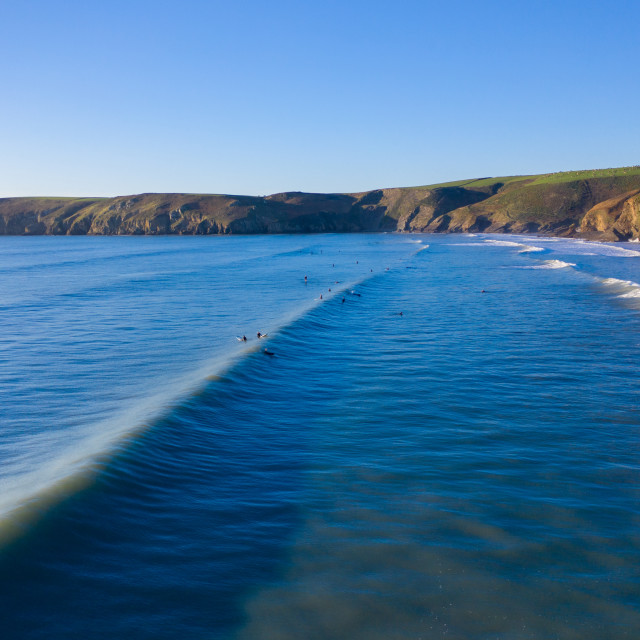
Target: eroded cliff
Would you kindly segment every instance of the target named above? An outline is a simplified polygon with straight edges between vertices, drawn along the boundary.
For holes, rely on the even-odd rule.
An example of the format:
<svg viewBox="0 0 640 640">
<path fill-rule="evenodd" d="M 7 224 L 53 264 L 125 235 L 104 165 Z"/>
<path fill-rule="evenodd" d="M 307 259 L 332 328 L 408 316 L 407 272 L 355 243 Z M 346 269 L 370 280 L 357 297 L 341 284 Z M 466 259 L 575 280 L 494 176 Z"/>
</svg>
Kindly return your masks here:
<svg viewBox="0 0 640 640">
<path fill-rule="evenodd" d="M 0 235 L 28 235 L 237 234 L 394 231 L 403 232 L 474 232 L 535 233 L 586 237 L 605 240 L 626 240 L 640 236 L 640 166 L 615 169 L 497 178 L 484 178 L 430 186 L 382 189 L 353 194 L 316 194 L 289 192 L 264 197 L 196 194 L 144 194 L 111 198 L 0 198 Z"/>
</svg>

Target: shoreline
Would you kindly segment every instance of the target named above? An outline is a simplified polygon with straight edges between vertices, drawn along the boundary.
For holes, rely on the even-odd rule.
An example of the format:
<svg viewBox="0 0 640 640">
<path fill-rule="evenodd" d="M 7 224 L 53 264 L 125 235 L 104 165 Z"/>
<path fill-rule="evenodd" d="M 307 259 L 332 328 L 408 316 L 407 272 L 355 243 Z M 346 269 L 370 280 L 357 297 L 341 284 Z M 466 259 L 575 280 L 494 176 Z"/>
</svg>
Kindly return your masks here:
<svg viewBox="0 0 640 640">
<path fill-rule="evenodd" d="M 137 237 L 222 237 L 271 236 L 337 235 L 385 234 L 404 235 L 454 235 L 461 236 L 496 235 L 508 237 L 517 236 L 526 236 L 532 238 L 550 238 L 580 240 L 587 242 L 617 244 L 640 244 L 640 235 L 628 239 L 622 238 L 608 239 L 596 234 L 575 233 L 571 234 L 529 233 L 525 231 L 434 231 L 391 231 L 369 230 L 347 231 L 329 231 L 266 232 L 224 233 L 100 233 L 4 233 L 0 232 L 0 237 L 96 237 L 130 238 Z"/>
</svg>

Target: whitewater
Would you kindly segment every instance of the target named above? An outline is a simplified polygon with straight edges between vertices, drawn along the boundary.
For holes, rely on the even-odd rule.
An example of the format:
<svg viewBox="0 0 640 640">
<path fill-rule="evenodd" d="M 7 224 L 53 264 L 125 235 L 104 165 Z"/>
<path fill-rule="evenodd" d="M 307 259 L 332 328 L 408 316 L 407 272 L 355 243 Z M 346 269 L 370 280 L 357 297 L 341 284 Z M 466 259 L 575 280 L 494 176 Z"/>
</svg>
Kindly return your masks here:
<svg viewBox="0 0 640 640">
<path fill-rule="evenodd" d="M 284 638 L 635 638 L 640 632 L 638 585 L 640 581 L 640 480 L 637 364 L 640 353 L 640 253 L 631 245 L 528 236 L 357 234 L 235 237 L 0 237 L 0 597 L 6 638 Z"/>
</svg>

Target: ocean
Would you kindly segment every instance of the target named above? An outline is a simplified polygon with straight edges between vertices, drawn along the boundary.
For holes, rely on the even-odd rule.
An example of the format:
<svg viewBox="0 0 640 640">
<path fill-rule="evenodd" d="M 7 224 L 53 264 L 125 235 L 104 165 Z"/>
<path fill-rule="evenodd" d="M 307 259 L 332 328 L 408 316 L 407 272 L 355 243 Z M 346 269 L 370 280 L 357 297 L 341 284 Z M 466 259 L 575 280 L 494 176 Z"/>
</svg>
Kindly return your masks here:
<svg viewBox="0 0 640 640">
<path fill-rule="evenodd" d="M 0 627 L 3 639 L 108 639 L 354 640 L 431 639 L 482 640 L 639 638 L 640 630 L 640 246 L 527 236 L 357 234 L 341 235 L 183 237 L 0 237 Z"/>
</svg>

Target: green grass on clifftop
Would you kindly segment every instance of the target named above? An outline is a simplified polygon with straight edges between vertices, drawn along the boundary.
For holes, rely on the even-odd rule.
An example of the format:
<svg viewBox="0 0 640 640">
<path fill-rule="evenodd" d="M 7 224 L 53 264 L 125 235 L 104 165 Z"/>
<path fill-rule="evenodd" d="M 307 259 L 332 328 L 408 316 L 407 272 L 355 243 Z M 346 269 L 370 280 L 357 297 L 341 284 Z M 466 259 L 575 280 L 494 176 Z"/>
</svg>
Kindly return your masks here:
<svg viewBox="0 0 640 640">
<path fill-rule="evenodd" d="M 636 204 L 629 199 L 640 189 L 640 165 L 626 167 L 529 175 L 474 178 L 415 187 L 387 188 L 358 193 L 326 194 L 291 192 L 270 195 L 266 197 L 175 193 L 150 193 L 109 198 L 76 198 L 66 197 L 0 198 L 0 235 L 146 234 L 294 233 L 392 231 L 462 232 L 470 231 L 541 233 L 575 235 L 586 232 L 605 238 L 623 239 L 637 236 L 636 222 L 627 224 L 627 218 L 635 216 Z M 591 209 L 600 204 L 598 218 L 582 226 L 583 218 Z M 606 219 L 611 221 L 611 229 L 606 228 Z"/>
<path fill-rule="evenodd" d="M 414 188 L 431 189 L 456 186 L 471 189 L 482 189 L 499 183 L 506 186 L 514 183 L 521 182 L 531 185 L 546 184 L 553 184 L 598 178 L 610 178 L 640 175 L 640 165 L 626 167 L 589 170 L 585 170 L 514 176 L 491 177 L 461 180 L 427 185 Z"/>
</svg>

